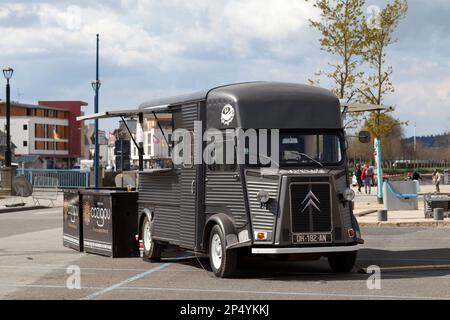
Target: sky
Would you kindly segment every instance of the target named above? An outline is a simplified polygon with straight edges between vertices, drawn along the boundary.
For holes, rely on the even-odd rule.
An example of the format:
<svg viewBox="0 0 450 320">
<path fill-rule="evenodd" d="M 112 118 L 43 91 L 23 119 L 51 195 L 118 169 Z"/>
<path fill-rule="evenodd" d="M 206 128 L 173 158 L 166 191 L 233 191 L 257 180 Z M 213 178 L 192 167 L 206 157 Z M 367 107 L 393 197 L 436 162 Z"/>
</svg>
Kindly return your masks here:
<svg viewBox="0 0 450 320">
<path fill-rule="evenodd" d="M 318 70 L 325 70 L 335 58 L 320 50 L 318 32 L 311 28 L 308 19 L 318 19 L 318 13 L 311 3 L 301 0 L 141 0 L 66 1 L 0 0 L 0 67 L 12 66 L 15 71 L 12 81 L 12 100 L 34 104 L 41 100 L 81 100 L 90 103 L 84 110 L 88 115 L 93 112 L 94 93 L 90 84 L 95 78 L 95 54 L 96 34 L 100 33 L 100 75 L 102 86 L 100 92 L 100 111 L 135 108 L 145 100 L 205 89 L 229 83 L 258 80 L 306 83 Z M 409 12 L 396 31 L 397 42 L 388 49 L 387 63 L 395 69 L 391 79 L 396 89 L 395 93 L 386 98 L 385 103 L 396 107 L 394 115 L 402 121 L 409 121 L 410 125 L 404 129 L 407 136 L 412 135 L 415 122 L 417 135 L 439 134 L 450 130 L 450 0 L 409 0 Z M 112 131 L 117 125 L 116 120 L 101 120 L 100 129 Z M 382 7 L 387 0 L 367 0 L 367 7 L 374 5 Z M 0 91 L 0 99 L 4 99 L 4 93 Z"/>
</svg>

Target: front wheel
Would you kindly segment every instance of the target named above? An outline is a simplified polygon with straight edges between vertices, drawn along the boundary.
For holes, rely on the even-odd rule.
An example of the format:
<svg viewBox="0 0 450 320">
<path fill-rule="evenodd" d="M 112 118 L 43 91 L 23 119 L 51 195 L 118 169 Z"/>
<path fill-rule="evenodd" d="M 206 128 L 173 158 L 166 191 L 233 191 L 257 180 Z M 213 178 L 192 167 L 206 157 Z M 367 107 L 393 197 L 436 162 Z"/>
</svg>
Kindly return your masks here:
<svg viewBox="0 0 450 320">
<path fill-rule="evenodd" d="M 142 229 L 141 239 L 143 240 L 144 248 L 144 258 L 145 258 L 156 261 L 160 259 L 162 250 L 160 244 L 152 240 L 152 222 L 147 218 L 149 217 L 145 217 L 143 222 Z"/>
<path fill-rule="evenodd" d="M 350 272 L 353 268 L 355 264 L 357 256 L 357 251 L 351 251 L 353 252 L 334 253 L 329 255 L 328 258 L 328 262 L 330 266 L 333 271 L 339 273 L 343 273 Z"/>
<path fill-rule="evenodd" d="M 212 228 L 210 235 L 209 246 L 209 256 L 211 268 L 215 276 L 222 278 L 228 277 L 232 275 L 235 271 L 237 263 L 237 254 L 236 250 L 226 250 L 226 244 L 225 237 L 220 227 L 217 225 Z"/>
</svg>

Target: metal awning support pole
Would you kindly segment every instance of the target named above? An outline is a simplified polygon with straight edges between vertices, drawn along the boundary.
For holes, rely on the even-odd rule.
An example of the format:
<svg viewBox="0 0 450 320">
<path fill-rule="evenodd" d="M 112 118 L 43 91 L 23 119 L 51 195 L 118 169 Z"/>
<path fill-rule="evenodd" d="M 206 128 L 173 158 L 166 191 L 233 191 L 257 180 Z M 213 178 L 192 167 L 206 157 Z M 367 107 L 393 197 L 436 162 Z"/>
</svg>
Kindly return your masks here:
<svg viewBox="0 0 450 320">
<path fill-rule="evenodd" d="M 157 116 L 155 112 L 152 112 L 152 113 L 154 117 L 157 122 L 159 129 L 162 134 L 164 139 L 168 146 L 170 146 L 170 144 L 161 125 Z"/>
<path fill-rule="evenodd" d="M 139 171 L 143 171 L 144 169 L 144 158 L 143 160 L 144 152 L 144 146 L 143 142 L 139 142 L 139 148 L 138 146 L 139 154 Z M 143 113 L 139 113 L 139 122 L 141 126 L 142 129 L 144 129 L 144 118 Z"/>
</svg>

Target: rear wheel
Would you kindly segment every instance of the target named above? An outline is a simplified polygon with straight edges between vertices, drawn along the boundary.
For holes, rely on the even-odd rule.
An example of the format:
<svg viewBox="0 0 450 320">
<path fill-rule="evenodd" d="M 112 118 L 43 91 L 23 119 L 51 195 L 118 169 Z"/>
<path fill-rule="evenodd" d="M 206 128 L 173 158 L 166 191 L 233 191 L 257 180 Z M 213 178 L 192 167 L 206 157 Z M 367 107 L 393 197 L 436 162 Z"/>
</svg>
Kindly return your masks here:
<svg viewBox="0 0 450 320">
<path fill-rule="evenodd" d="M 143 240 L 144 248 L 144 258 L 145 258 L 156 261 L 160 259 L 162 249 L 160 244 L 154 241 L 153 242 L 152 235 L 153 223 L 147 218 L 149 217 L 145 217 L 143 222 L 142 229 L 141 239 Z"/>
<path fill-rule="evenodd" d="M 329 255 L 328 258 L 328 262 L 332 270 L 335 272 L 341 273 L 350 272 L 353 268 L 355 264 L 357 256 L 357 251 L 351 251 L 353 252 L 334 253 Z"/>
<path fill-rule="evenodd" d="M 225 277 L 229 277 L 235 272 L 237 263 L 237 254 L 236 250 L 226 250 L 226 244 L 225 237 L 220 227 L 217 225 L 212 228 L 210 235 L 209 246 L 209 256 L 211 268 L 214 274 L 218 277 L 224 278 Z"/>
</svg>

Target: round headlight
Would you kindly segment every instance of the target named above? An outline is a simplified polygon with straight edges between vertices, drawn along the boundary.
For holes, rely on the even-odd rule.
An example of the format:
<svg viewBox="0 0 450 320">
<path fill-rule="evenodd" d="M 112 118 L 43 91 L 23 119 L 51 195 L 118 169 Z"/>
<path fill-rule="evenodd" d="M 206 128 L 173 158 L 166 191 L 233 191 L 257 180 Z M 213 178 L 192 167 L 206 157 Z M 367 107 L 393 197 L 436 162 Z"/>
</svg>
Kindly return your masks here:
<svg viewBox="0 0 450 320">
<path fill-rule="evenodd" d="M 260 190 L 257 195 L 257 200 L 261 203 L 265 204 L 265 203 L 269 202 L 270 198 L 270 195 L 268 191 L 264 190 Z"/>
<path fill-rule="evenodd" d="M 352 189 L 348 188 L 344 191 L 343 195 L 345 200 L 349 201 L 353 201 L 353 200 L 355 197 L 355 193 Z"/>
</svg>

